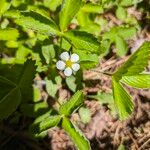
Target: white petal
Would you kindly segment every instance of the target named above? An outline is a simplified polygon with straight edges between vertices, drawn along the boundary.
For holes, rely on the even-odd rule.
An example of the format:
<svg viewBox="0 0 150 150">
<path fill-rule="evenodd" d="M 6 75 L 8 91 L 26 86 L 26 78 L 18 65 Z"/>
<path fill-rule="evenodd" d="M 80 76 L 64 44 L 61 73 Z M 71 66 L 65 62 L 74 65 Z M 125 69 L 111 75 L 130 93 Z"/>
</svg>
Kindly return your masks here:
<svg viewBox="0 0 150 150">
<path fill-rule="evenodd" d="M 71 55 L 71 60 L 72 62 L 76 62 L 79 61 L 79 56 L 78 55 L 74 53 L 74 54 Z"/>
<path fill-rule="evenodd" d="M 72 67 L 73 71 L 78 71 L 80 69 L 80 65 L 76 63 L 72 64 Z"/>
<path fill-rule="evenodd" d="M 65 77 L 66 76 L 71 76 L 72 74 L 72 69 L 68 67 L 64 70 Z"/>
<path fill-rule="evenodd" d="M 61 52 L 60 58 L 65 61 L 69 60 L 70 57 L 68 52 L 63 52 L 62 54 Z"/>
<path fill-rule="evenodd" d="M 65 68 L 65 66 L 66 64 L 62 61 L 58 61 L 56 64 L 57 69 L 62 70 L 66 69 Z"/>
</svg>

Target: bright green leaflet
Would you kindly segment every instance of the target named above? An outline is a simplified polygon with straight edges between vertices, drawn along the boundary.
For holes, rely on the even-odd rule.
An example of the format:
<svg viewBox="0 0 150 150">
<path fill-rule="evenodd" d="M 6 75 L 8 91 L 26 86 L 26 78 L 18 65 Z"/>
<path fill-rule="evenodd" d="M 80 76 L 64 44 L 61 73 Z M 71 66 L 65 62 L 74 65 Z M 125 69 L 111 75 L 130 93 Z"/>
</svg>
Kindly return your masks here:
<svg viewBox="0 0 150 150">
<path fill-rule="evenodd" d="M 21 12 L 19 18 L 18 18 L 14 21 L 19 25 L 25 27 L 23 28 L 31 29 L 41 34 L 44 34 L 50 36 L 60 35 L 59 29 L 58 28 L 54 21 L 36 12 L 30 11 L 28 12 Z"/>
<path fill-rule="evenodd" d="M 134 108 L 133 104 L 132 99 L 130 96 L 122 86 L 119 82 L 118 83 L 114 77 L 113 77 L 112 81 L 113 85 L 113 92 L 114 100 L 116 107 L 118 111 L 120 120 L 122 120 L 127 119 L 132 112 L 133 110 L 133 106 Z"/>
<path fill-rule="evenodd" d="M 68 118 L 64 117 L 62 121 L 62 126 L 63 128 L 68 134 L 71 138 L 72 140 L 75 144 L 78 150 L 91 150 L 90 145 L 88 141 L 81 133 L 82 132 L 77 131 L 77 126 L 76 128 L 73 124 Z"/>
<path fill-rule="evenodd" d="M 63 31 L 67 28 L 67 27 L 70 22 L 76 14 L 80 8 L 82 0 L 64 0 L 63 2 L 61 11 L 59 15 L 59 24 L 62 32 Z"/>
<path fill-rule="evenodd" d="M 41 122 L 37 122 L 36 119 L 34 123 L 33 121 L 33 123 L 30 127 L 30 131 L 33 135 L 36 134 L 34 135 L 39 134 L 44 131 L 45 131 L 50 128 L 55 126 L 60 122 L 61 118 L 61 116 L 57 115 L 55 116 L 51 116 L 44 118 Z"/>
<path fill-rule="evenodd" d="M 150 74 L 138 74 L 140 75 L 128 76 L 123 76 L 121 80 L 120 81 L 130 86 L 137 88 L 150 88 Z"/>
<path fill-rule="evenodd" d="M 71 98 L 70 100 L 60 106 L 59 113 L 67 116 L 71 115 L 75 109 L 77 109 L 83 102 L 84 101 L 83 96 L 83 92 L 81 91 L 77 91 Z"/>
<path fill-rule="evenodd" d="M 71 30 L 73 31 L 69 31 L 64 33 L 64 37 L 68 39 L 75 47 L 76 48 L 82 50 L 86 50 L 90 53 L 100 53 L 99 48 L 100 44 L 97 40 L 93 35 L 83 31 Z"/>
<path fill-rule="evenodd" d="M 0 40 L 5 41 L 11 40 L 15 40 L 19 37 L 19 33 L 17 29 L 13 29 L 10 28 L 6 29 L 0 29 Z M 11 36 L 10 37 L 10 35 L 11 35 Z"/>
<path fill-rule="evenodd" d="M 121 76 L 129 76 L 136 75 L 142 72 L 148 64 L 148 62 L 150 58 L 150 42 L 146 42 L 134 53 L 133 53 L 129 59 L 114 73 L 115 78 L 118 80 L 119 80 L 123 77 Z"/>
</svg>

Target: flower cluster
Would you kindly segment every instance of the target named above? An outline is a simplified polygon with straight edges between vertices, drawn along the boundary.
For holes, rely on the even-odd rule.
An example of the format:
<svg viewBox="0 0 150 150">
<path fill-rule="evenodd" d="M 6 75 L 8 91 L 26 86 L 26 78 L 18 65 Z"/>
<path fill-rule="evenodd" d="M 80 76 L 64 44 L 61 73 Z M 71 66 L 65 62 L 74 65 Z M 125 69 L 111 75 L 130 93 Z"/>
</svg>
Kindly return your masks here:
<svg viewBox="0 0 150 150">
<path fill-rule="evenodd" d="M 60 59 L 56 64 L 57 69 L 62 70 L 60 71 L 64 71 L 64 75 L 67 76 L 71 76 L 73 72 L 74 73 L 76 72 L 80 69 L 80 65 L 78 64 L 79 58 L 79 56 L 78 55 L 74 53 L 70 55 L 69 54 L 68 52 L 65 52 L 61 53 L 60 57 L 61 61 Z"/>
</svg>

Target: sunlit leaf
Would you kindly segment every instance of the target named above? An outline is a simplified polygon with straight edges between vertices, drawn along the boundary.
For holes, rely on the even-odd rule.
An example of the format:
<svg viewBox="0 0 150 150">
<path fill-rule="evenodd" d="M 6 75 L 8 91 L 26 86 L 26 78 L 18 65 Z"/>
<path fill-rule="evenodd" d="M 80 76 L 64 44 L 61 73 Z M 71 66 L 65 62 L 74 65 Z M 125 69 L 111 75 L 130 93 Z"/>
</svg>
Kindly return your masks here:
<svg viewBox="0 0 150 150">
<path fill-rule="evenodd" d="M 59 17 L 59 24 L 62 31 L 64 31 L 67 27 L 70 22 L 76 14 L 80 8 L 82 0 L 64 0 L 63 2 L 61 11 Z"/>
<path fill-rule="evenodd" d="M 113 85 L 113 92 L 114 100 L 117 110 L 119 114 L 119 119 L 122 120 L 127 119 L 131 114 L 133 111 L 133 105 L 134 107 L 132 100 L 132 99 L 125 89 L 122 86 L 119 82 L 118 83 L 114 77 L 112 81 Z"/>
<path fill-rule="evenodd" d="M 138 74 L 140 75 L 128 76 L 123 76 L 121 80 L 120 81 L 130 86 L 137 88 L 150 88 L 150 74 Z"/>
<path fill-rule="evenodd" d="M 71 98 L 70 100 L 60 106 L 59 113 L 62 114 L 66 115 L 67 116 L 71 115 L 75 110 L 76 109 L 82 104 L 84 100 L 83 97 L 83 92 L 81 91 L 77 91 Z"/>
<path fill-rule="evenodd" d="M 76 128 L 74 124 L 73 126 L 73 123 L 68 119 L 64 117 L 62 121 L 62 126 L 63 128 L 68 134 L 71 138 L 72 140 L 75 144 L 78 150 L 91 150 L 90 145 L 87 139 L 83 136 L 81 132 L 79 132 L 79 128 L 77 131 L 77 126 Z"/>
</svg>

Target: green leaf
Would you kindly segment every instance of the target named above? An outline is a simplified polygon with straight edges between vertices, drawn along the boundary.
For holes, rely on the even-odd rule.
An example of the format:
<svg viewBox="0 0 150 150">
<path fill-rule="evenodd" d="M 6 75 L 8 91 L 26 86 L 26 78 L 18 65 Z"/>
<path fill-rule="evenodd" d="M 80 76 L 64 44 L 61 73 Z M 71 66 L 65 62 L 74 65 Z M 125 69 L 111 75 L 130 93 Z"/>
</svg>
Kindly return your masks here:
<svg viewBox="0 0 150 150">
<path fill-rule="evenodd" d="M 121 76 L 129 76 L 136 75 L 142 72 L 148 64 L 148 62 L 150 58 L 150 42 L 146 42 L 134 53 L 133 53 L 129 59 L 114 73 L 114 75 L 118 81 L 119 80 L 123 77 Z"/>
<path fill-rule="evenodd" d="M 133 104 L 132 100 L 130 96 L 122 86 L 119 82 L 118 83 L 114 77 L 113 77 L 112 81 L 113 85 L 113 91 L 114 101 L 119 114 L 119 119 L 122 120 L 127 119 L 132 112 L 133 110 Z"/>
<path fill-rule="evenodd" d="M 78 131 L 79 129 L 77 131 L 77 127 L 75 127 L 70 120 L 64 117 L 62 121 L 62 126 L 63 128 L 68 134 L 69 135 L 76 146 L 78 150 L 91 150 L 90 145 L 87 139 L 82 135 L 81 130 L 80 132 Z"/>
<path fill-rule="evenodd" d="M 79 114 L 82 122 L 85 124 L 89 123 L 91 119 L 91 113 L 89 109 L 87 108 L 81 107 L 79 110 Z"/>
<path fill-rule="evenodd" d="M 46 79 L 46 90 L 50 96 L 53 96 L 51 97 L 55 98 L 55 96 L 58 90 L 61 86 L 61 82 L 62 80 L 60 76 L 56 76 L 55 78 L 55 82 L 54 82 L 51 80 Z"/>
<path fill-rule="evenodd" d="M 140 75 L 128 76 L 123 76 L 121 80 L 120 81 L 130 86 L 137 88 L 150 88 L 150 74 L 138 74 Z"/>
<path fill-rule="evenodd" d="M 18 85 L 21 91 L 22 96 L 22 100 L 27 102 L 28 101 L 33 100 L 33 88 L 32 86 L 33 80 L 35 76 L 36 70 L 35 61 L 29 60 L 27 60 L 24 65 L 20 74 L 20 76 L 18 80 Z"/>
<path fill-rule="evenodd" d="M 63 31 L 67 28 L 68 25 L 76 14 L 80 8 L 82 0 L 64 0 L 64 2 L 63 2 L 61 11 L 59 15 L 59 24 L 62 32 Z"/>
<path fill-rule="evenodd" d="M 80 65 L 82 69 L 88 69 L 93 68 L 97 66 L 99 62 L 99 58 L 97 54 L 89 54 L 85 51 L 79 50 L 74 49 L 73 51 L 79 55 L 80 59 Z"/>
<path fill-rule="evenodd" d="M 126 12 L 125 8 L 121 7 L 118 7 L 116 11 L 116 14 L 117 18 L 123 21 L 127 18 L 127 10 Z"/>
<path fill-rule="evenodd" d="M 118 36 L 116 36 L 116 44 L 117 52 L 116 53 L 120 56 L 124 56 L 127 52 L 127 47 L 126 43 L 122 37 Z"/>
<path fill-rule="evenodd" d="M 59 35 L 60 33 L 58 28 L 54 21 L 36 12 L 31 11 L 29 12 L 21 12 L 19 18 L 18 18 L 14 21 L 19 25 L 25 27 L 23 28 L 31 29 L 41 34 L 44 34 L 49 36 L 54 35 Z"/>
<path fill-rule="evenodd" d="M 65 32 L 64 37 L 66 37 L 75 47 L 76 48 L 82 50 L 87 50 L 88 52 L 95 53 L 99 53 L 99 48 L 100 44 L 97 40 L 93 35 L 86 32 L 74 30 L 71 30 L 73 31 Z"/>
<path fill-rule="evenodd" d="M 32 135 L 36 135 L 41 133 L 42 132 L 47 130 L 52 127 L 57 126 L 57 125 L 60 121 L 61 120 L 61 116 L 59 115 L 55 115 L 57 116 L 49 116 L 45 118 L 45 116 L 43 120 L 38 122 L 37 120 L 40 120 L 37 118 L 30 127 L 29 130 L 31 134 L 32 132 Z"/>
<path fill-rule="evenodd" d="M 48 111 L 49 108 L 47 103 L 45 102 L 37 102 L 39 103 L 29 104 L 22 104 L 20 108 L 21 112 L 25 115 L 31 117 L 36 117 L 43 114 Z"/>
<path fill-rule="evenodd" d="M 87 97 L 96 99 L 102 104 L 104 104 L 108 103 L 108 104 L 113 102 L 113 97 L 112 93 L 110 93 L 98 92 L 98 94 L 96 95 L 90 95 Z"/>
<path fill-rule="evenodd" d="M 11 40 L 15 40 L 19 37 L 19 33 L 17 29 L 13 29 L 10 28 L 6 29 L 0 29 L 0 40 L 6 41 Z M 10 35 L 11 35 L 11 36 L 10 37 Z"/>
<path fill-rule="evenodd" d="M 50 10 L 55 11 L 56 11 L 56 8 L 61 5 L 62 1 L 63 0 L 44 0 L 44 6 L 49 8 Z"/>
<path fill-rule="evenodd" d="M 11 5 L 11 4 L 10 0 L 0 0 L 0 16 L 4 14 L 3 13 L 9 9 Z"/>
<path fill-rule="evenodd" d="M 47 64 L 51 63 L 52 61 L 55 57 L 55 50 L 53 45 L 45 45 L 47 46 L 42 46 L 42 53 L 45 59 Z"/>
<path fill-rule="evenodd" d="M 76 82 L 75 84 L 76 78 L 73 76 L 68 77 L 66 79 L 66 83 L 70 90 L 74 92 L 75 92 L 77 87 Z"/>
<path fill-rule="evenodd" d="M 19 88 L 13 83 L 7 79 L 3 77 L 0 76 L 0 86 L 1 84 L 0 89 L 0 120 L 4 119 L 6 118 L 14 112 L 17 108 L 21 101 L 21 94 Z"/>
<path fill-rule="evenodd" d="M 102 11 L 104 11 L 102 6 L 100 5 L 89 3 L 85 4 L 81 9 L 83 11 L 87 13 L 98 13 L 99 14 L 104 12 Z"/>
<path fill-rule="evenodd" d="M 83 97 L 83 92 L 81 91 L 77 91 L 71 98 L 70 100 L 60 106 L 59 113 L 67 116 L 71 115 L 75 110 L 76 109 L 82 104 L 84 100 Z"/>
</svg>

